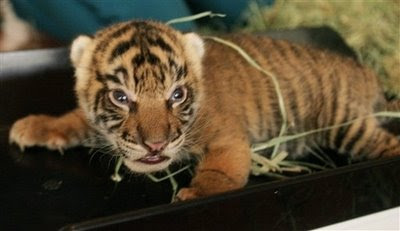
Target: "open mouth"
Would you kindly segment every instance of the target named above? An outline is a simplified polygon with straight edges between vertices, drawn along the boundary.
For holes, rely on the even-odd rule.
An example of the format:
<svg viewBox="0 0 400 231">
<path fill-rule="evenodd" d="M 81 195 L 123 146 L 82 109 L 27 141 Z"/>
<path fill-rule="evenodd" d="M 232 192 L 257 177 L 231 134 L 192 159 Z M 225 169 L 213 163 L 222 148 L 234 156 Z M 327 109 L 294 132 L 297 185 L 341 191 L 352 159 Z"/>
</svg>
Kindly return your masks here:
<svg viewBox="0 0 400 231">
<path fill-rule="evenodd" d="M 160 163 L 166 161 L 170 159 L 170 157 L 165 156 L 158 154 L 150 153 L 145 156 L 135 161 L 142 163 L 152 165 Z"/>
</svg>

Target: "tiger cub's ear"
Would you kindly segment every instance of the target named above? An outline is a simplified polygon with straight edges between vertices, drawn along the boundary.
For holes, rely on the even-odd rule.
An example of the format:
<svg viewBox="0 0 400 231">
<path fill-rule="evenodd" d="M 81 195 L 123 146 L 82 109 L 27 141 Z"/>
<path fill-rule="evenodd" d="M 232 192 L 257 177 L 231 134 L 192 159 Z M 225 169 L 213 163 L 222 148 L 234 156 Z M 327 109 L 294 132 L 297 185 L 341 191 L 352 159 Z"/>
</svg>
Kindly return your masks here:
<svg viewBox="0 0 400 231">
<path fill-rule="evenodd" d="M 72 42 L 70 57 L 74 67 L 77 67 L 79 62 L 80 62 L 83 54 L 83 52 L 88 46 L 91 42 L 92 40 L 93 39 L 88 36 L 81 35 Z"/>
<path fill-rule="evenodd" d="M 184 40 L 184 46 L 186 53 L 186 55 L 196 70 L 196 71 L 201 72 L 201 61 L 205 51 L 203 39 L 198 35 L 194 33 L 186 33 L 183 38 Z"/>
<path fill-rule="evenodd" d="M 194 54 L 200 58 L 204 55 L 204 43 L 201 37 L 195 33 L 186 33 L 188 34 L 184 34 L 185 45 L 185 49 L 191 51 L 192 54 Z"/>
</svg>

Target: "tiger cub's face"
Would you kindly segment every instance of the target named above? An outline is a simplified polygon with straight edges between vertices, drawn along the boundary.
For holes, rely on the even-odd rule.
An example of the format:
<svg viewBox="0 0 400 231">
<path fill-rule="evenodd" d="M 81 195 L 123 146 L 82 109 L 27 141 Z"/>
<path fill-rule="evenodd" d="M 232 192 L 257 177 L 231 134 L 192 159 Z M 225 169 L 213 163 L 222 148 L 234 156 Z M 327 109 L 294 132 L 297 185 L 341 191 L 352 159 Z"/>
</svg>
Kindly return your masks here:
<svg viewBox="0 0 400 231">
<path fill-rule="evenodd" d="M 162 170 L 175 160 L 179 159 L 187 141 L 189 129 L 195 118 L 203 96 L 203 88 L 201 78 L 201 59 L 204 51 L 202 39 L 193 33 L 183 34 L 164 25 L 154 22 L 146 22 L 134 21 L 114 25 L 99 32 L 92 38 L 85 36 L 78 37 L 74 42 L 71 48 L 71 57 L 76 73 L 76 91 L 79 103 L 91 125 L 111 144 L 116 154 L 124 156 L 124 164 L 134 172 L 150 172 Z"/>
</svg>

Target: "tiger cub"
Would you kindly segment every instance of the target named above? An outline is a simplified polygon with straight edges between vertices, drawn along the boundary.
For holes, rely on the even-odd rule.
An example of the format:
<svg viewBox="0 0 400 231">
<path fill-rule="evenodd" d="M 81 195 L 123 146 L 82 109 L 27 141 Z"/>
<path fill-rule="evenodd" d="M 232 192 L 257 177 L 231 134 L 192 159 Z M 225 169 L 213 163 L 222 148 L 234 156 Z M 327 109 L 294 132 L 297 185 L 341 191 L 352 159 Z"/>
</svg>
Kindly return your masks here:
<svg viewBox="0 0 400 231">
<path fill-rule="evenodd" d="M 118 155 L 122 156 L 124 165 L 134 172 L 143 173 L 159 171 L 186 157 L 186 152 L 200 159 L 195 174 L 189 187 L 181 189 L 177 196 L 180 201 L 219 193 L 243 187 L 246 183 L 249 175 L 251 162 L 250 144 L 268 140 L 278 135 L 282 122 L 276 93 L 271 79 L 252 67 L 232 48 L 193 33 L 184 34 L 158 22 L 148 21 L 131 21 L 114 25 L 100 31 L 92 37 L 80 36 L 72 44 L 71 59 L 76 71 L 76 93 L 80 107 L 59 117 L 44 115 L 31 115 L 15 122 L 10 131 L 10 141 L 22 147 L 43 146 L 52 149 L 64 149 L 83 144 L 90 138 L 100 138 L 107 141 Z M 288 134 L 339 124 L 359 117 L 363 118 L 348 126 L 339 127 L 288 143 L 282 147 L 288 149 L 292 158 L 302 155 L 305 145 L 316 145 L 335 149 L 340 153 L 348 153 L 354 158 L 400 156 L 400 140 L 380 127 L 380 122 L 374 117 L 365 117 L 376 111 L 400 109 L 400 101 L 386 102 L 379 87 L 376 75 L 353 60 L 336 54 L 261 36 L 238 34 L 222 37 L 244 48 L 263 68 L 277 75 L 285 103 L 289 123 Z"/>
</svg>

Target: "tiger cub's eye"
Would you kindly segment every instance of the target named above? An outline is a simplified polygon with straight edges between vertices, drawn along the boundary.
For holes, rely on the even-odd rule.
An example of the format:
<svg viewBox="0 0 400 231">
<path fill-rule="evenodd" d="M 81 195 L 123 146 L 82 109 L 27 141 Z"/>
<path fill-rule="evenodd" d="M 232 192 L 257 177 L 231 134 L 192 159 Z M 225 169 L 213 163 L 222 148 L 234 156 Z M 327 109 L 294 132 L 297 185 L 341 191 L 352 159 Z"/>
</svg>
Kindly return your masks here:
<svg viewBox="0 0 400 231">
<path fill-rule="evenodd" d="M 186 92 L 187 92 L 185 88 L 181 86 L 179 87 L 178 87 L 174 90 L 169 99 L 169 100 L 172 104 L 176 103 L 180 103 L 184 101 L 186 98 Z"/>
<path fill-rule="evenodd" d="M 118 106 L 128 105 L 130 101 L 129 97 L 127 95 L 123 90 L 118 89 L 116 90 L 112 90 L 109 95 L 110 98 L 113 103 Z"/>
</svg>

